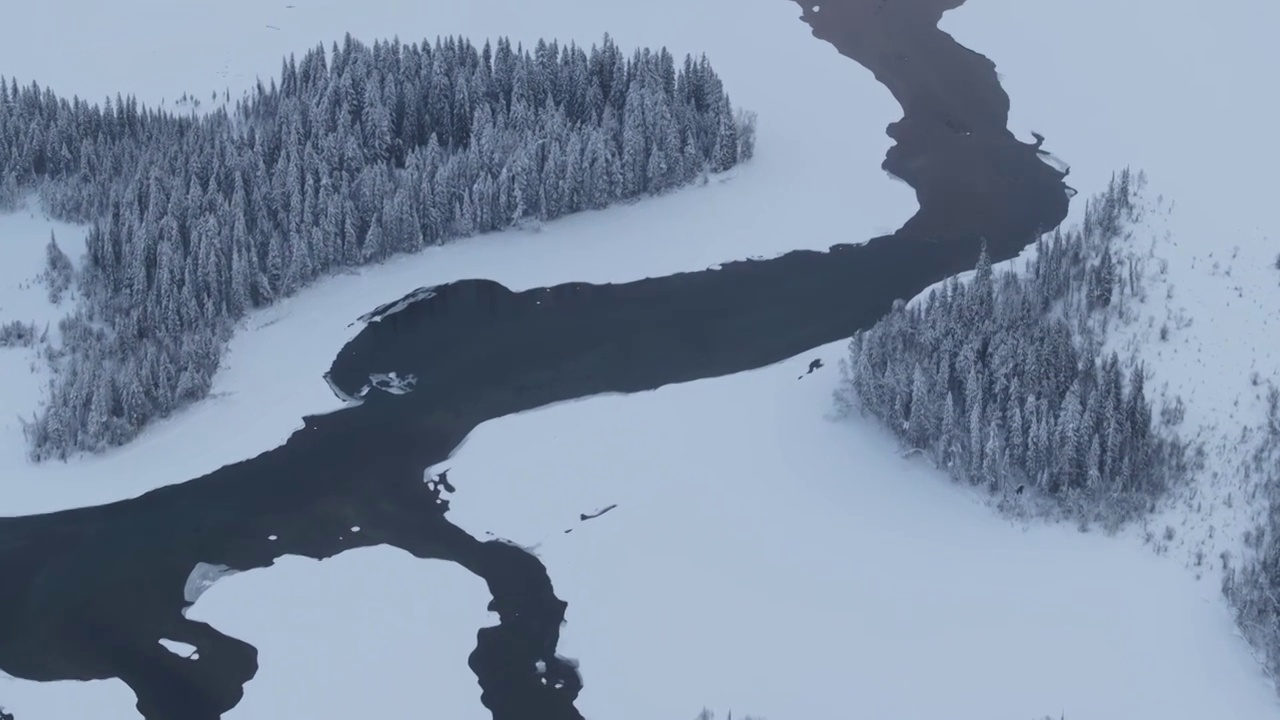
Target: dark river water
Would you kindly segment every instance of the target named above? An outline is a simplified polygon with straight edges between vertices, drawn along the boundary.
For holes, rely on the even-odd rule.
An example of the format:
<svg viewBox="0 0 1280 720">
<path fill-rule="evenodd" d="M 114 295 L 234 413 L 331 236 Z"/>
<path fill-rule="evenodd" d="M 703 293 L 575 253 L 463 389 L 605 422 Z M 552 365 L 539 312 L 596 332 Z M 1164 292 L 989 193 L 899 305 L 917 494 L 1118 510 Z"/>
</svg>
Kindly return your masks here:
<svg viewBox="0 0 1280 720">
<path fill-rule="evenodd" d="M 455 562 L 486 581 L 500 623 L 479 631 L 469 662 L 495 720 L 566 720 L 583 717 L 573 704 L 583 684 L 573 664 L 555 654 L 566 606 L 538 558 L 501 540 L 479 540 L 449 522 L 447 493 L 424 479 L 424 470 L 446 459 L 478 424 L 513 413 L 604 392 L 634 392 L 758 368 L 851 335 L 882 317 L 894 302 L 973 265 L 984 237 L 995 260 L 1010 257 L 1065 218 L 1070 193 L 1061 174 L 1039 159 L 1037 147 L 1016 140 L 1006 127 L 1009 103 L 990 60 L 961 46 L 936 26 L 941 14 L 962 0 L 822 0 L 819 12 L 799 6 L 814 35 L 873 72 L 904 107 L 904 117 L 886 130 L 896 142 L 883 167 L 915 188 L 921 209 L 894 234 L 820 252 L 798 251 L 770 260 L 731 262 L 721 268 L 611 285 L 577 283 L 513 292 L 493 281 L 466 280 L 432 288 L 373 311 L 359 334 L 337 353 L 327 377 L 337 392 L 365 399 L 336 413 L 310 417 L 282 446 L 204 476 L 109 505 L 0 520 L 0 670 L 39 681 L 120 678 L 138 694 L 138 707 L 148 720 L 212 720 L 237 704 L 259 665 L 252 645 L 185 617 L 187 580 L 200 562 L 241 571 L 266 567 L 285 554 L 325 559 L 355 547 L 388 544 L 415 555 Z M 418 378 L 412 392 L 397 394 L 369 387 L 371 375 L 390 373 Z M 157 643 L 163 637 L 197 646 L 199 659 L 180 658 Z"/>
</svg>

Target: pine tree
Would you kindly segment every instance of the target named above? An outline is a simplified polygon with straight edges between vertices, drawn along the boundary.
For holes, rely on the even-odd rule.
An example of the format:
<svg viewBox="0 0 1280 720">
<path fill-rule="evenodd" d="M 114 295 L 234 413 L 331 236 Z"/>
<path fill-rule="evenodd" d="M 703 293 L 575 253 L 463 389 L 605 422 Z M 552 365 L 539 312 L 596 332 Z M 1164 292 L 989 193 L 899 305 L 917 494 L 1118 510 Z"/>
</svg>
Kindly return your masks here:
<svg viewBox="0 0 1280 720">
<path fill-rule="evenodd" d="M 382 212 L 377 212 L 373 217 L 369 230 L 364 239 L 361 249 L 361 257 L 364 262 L 372 262 L 381 259 L 384 254 L 384 241 L 382 221 Z"/>
<path fill-rule="evenodd" d="M 1130 376 L 1130 389 L 1128 395 L 1127 411 L 1128 421 L 1127 425 L 1129 437 L 1128 444 L 1131 450 L 1128 456 L 1132 461 L 1129 468 L 1146 470 L 1151 459 L 1150 450 L 1152 444 L 1151 409 L 1145 396 L 1144 386 L 1145 380 L 1145 369 L 1141 366 L 1137 366 Z M 1133 479 L 1132 475 L 1126 474 L 1126 478 Z"/>
<path fill-rule="evenodd" d="M 113 373 L 103 371 L 102 366 L 94 366 L 94 387 L 87 421 L 86 432 L 90 446 L 84 449 L 95 451 L 102 448 L 110 433 L 110 414 L 113 391 Z"/>
<path fill-rule="evenodd" d="M 1026 458 L 1026 435 L 1021 403 L 1017 402 L 1015 395 L 1011 400 L 1008 424 L 1008 440 L 1007 445 L 1011 462 L 1015 466 L 1021 467 L 1025 466 Z"/>
<path fill-rule="evenodd" d="M 940 456 L 942 465 L 946 467 L 951 467 L 953 462 L 957 459 L 958 441 L 958 435 L 959 431 L 955 414 L 955 402 L 953 397 L 948 393 L 945 400 L 940 434 L 941 442 Z"/>
<path fill-rule="evenodd" d="M 1098 434 L 1092 434 L 1085 460 L 1086 480 L 1086 488 L 1091 491 L 1097 491 L 1102 487 L 1103 477 L 1101 468 L 1102 460 Z"/>
<path fill-rule="evenodd" d="M 1083 412 L 1080 401 L 1079 384 L 1073 384 L 1069 390 L 1060 410 L 1057 420 L 1057 444 L 1060 449 L 1057 475 L 1063 488 L 1077 487 L 1079 483 L 1079 471 L 1085 448 L 1083 428 Z"/>
<path fill-rule="evenodd" d="M 1053 466 L 1057 459 L 1054 447 L 1051 443 L 1053 420 L 1049 408 L 1048 398 L 1040 398 L 1037 403 L 1036 415 L 1038 419 L 1037 426 L 1036 448 L 1039 455 L 1037 486 L 1047 490 Z"/>
<path fill-rule="evenodd" d="M 1037 477 L 1045 462 L 1043 449 L 1040 443 L 1040 424 L 1038 412 L 1038 404 L 1034 396 L 1028 395 L 1023 406 L 1022 415 L 1022 420 L 1026 428 L 1026 435 L 1025 458 L 1023 462 L 1023 466 L 1028 476 L 1032 478 Z"/>
<path fill-rule="evenodd" d="M 561 193 L 565 172 L 563 152 L 558 142 L 552 141 L 549 145 L 548 157 L 542 177 L 542 195 L 545 199 L 543 214 L 543 219 L 552 219 L 564 215 L 564 210 Z"/>
<path fill-rule="evenodd" d="M 60 247 L 57 242 L 55 235 L 51 230 L 49 242 L 46 247 L 46 279 L 49 301 L 55 304 L 61 303 L 63 295 L 72 284 L 73 267 L 70 259 Z M 0 163 L 1 168 L 4 163 Z"/>
<path fill-rule="evenodd" d="M 664 148 L 655 143 L 650 152 L 645 174 L 649 181 L 648 191 L 653 192 L 662 192 L 668 188 L 668 166 Z"/>
<path fill-rule="evenodd" d="M 989 486 L 993 489 L 997 488 L 1003 480 L 1004 464 L 1004 448 L 1000 439 L 1001 431 L 997 422 L 989 420 L 986 424 L 987 428 L 982 457 L 982 474 Z"/>
<path fill-rule="evenodd" d="M 735 123 L 738 142 L 737 162 L 746 162 L 754 156 L 756 139 L 757 116 L 755 112 L 739 108 L 735 117 Z"/>
<path fill-rule="evenodd" d="M 968 441 L 966 447 L 970 473 L 977 473 L 981 468 L 984 435 L 983 430 L 983 401 L 982 381 L 977 364 L 970 364 L 970 369 L 966 381 L 966 401 L 965 405 L 968 418 Z"/>
<path fill-rule="evenodd" d="M 713 169 L 717 172 L 724 172 L 738 163 L 738 138 L 737 127 L 734 121 L 731 107 L 726 96 L 720 114 L 713 155 Z"/>
<path fill-rule="evenodd" d="M 980 327 L 994 316 L 994 278 L 992 265 L 985 238 L 981 243 L 973 281 L 972 310 L 971 318 L 975 327 Z"/>
<path fill-rule="evenodd" d="M 934 434 L 935 416 L 935 410 L 928 383 L 927 377 L 921 365 L 917 363 L 914 368 L 912 384 L 910 395 L 910 412 L 908 436 L 908 440 L 911 446 L 917 448 L 926 448 Z"/>
<path fill-rule="evenodd" d="M 641 104 L 641 91 L 638 85 L 634 85 L 628 96 L 628 106 L 636 108 L 624 115 L 621 158 L 621 172 L 623 180 L 622 197 L 634 197 L 648 190 L 647 169 L 647 157 L 643 118 L 639 108 Z"/>
</svg>

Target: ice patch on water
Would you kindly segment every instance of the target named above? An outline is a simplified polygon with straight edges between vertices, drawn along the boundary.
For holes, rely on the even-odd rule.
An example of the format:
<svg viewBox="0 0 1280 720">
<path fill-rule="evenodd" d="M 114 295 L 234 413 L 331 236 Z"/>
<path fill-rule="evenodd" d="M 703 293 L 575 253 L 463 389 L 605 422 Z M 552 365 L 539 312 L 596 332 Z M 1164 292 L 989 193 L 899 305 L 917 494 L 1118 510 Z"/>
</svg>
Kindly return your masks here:
<svg viewBox="0 0 1280 720">
<path fill-rule="evenodd" d="M 195 603 L 204 592 L 221 578 L 240 572 L 224 565 L 198 562 L 189 575 L 183 588 L 184 600 L 189 604 Z"/>
</svg>

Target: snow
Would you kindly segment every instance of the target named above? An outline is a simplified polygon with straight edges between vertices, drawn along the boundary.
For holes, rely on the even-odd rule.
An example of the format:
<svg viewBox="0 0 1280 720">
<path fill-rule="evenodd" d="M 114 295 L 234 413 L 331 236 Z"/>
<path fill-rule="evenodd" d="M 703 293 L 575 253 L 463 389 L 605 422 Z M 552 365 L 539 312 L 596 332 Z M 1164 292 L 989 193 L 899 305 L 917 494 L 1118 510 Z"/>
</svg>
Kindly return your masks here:
<svg viewBox="0 0 1280 720">
<path fill-rule="evenodd" d="M 1260 437 L 1241 438 L 1265 418 L 1265 382 L 1280 382 L 1280 272 L 1273 266 L 1280 251 L 1280 223 L 1274 215 L 1274 168 L 1280 165 L 1280 144 L 1271 121 L 1280 105 L 1269 88 L 1280 54 L 1270 31 L 1280 20 L 1280 5 L 1254 0 L 1230 0 L 1209 4 L 1136 0 L 1124 3 L 1084 0 L 1067 4 L 1046 0 L 982 0 L 945 14 L 941 26 L 995 62 L 1011 100 L 1011 129 L 1021 136 L 1034 130 L 1047 136 L 1045 147 L 1072 165 L 1068 181 L 1085 197 L 1104 188 L 1111 172 L 1127 164 L 1148 174 L 1152 190 L 1144 220 L 1129 243 L 1136 254 L 1153 256 L 1147 267 L 1147 298 L 1130 322 L 1113 326 L 1110 344 L 1123 355 L 1134 348 L 1153 375 L 1147 385 L 1182 397 L 1187 410 L 1180 434 L 1203 441 L 1207 454 L 1206 472 L 1167 503 L 1148 525 L 1155 536 L 1174 528 L 1170 550 L 1216 588 L 1222 551 L 1239 556 L 1243 534 L 1263 518 L 1267 508 L 1240 466 Z M 1072 221 L 1082 218 L 1083 203 L 1072 203 Z M 1158 333 L 1168 323 L 1170 340 L 1161 343 Z M 1005 32 L 1008 27 L 1035 27 L 1035 32 Z M 1082 37 L 1089 38 L 1087 53 L 1080 50 Z"/>
<path fill-rule="evenodd" d="M 88 682 L 66 681 L 43 683 L 30 682 L 14 678 L 0 670 L 0 706 L 20 720 L 76 720 L 84 717 L 86 708 L 93 708 L 93 717 L 105 720 L 135 720 L 140 716 L 133 708 L 137 698 L 126 684 L 119 680 Z"/>
<path fill-rule="evenodd" d="M 1182 568 L 1216 526 L 1215 542 L 1233 542 L 1258 508 L 1224 501 L 1237 483 L 1202 477 L 1200 512 L 1178 497 L 1153 524 L 1176 525 L 1185 556 L 1160 558 L 1133 533 L 1112 539 L 1062 526 L 1014 526 L 919 460 L 899 458 L 890 437 L 865 421 L 827 419 L 842 343 L 758 371 L 630 396 L 597 397 L 485 423 L 451 462 L 453 520 L 480 538 L 490 532 L 537 549 L 569 611 L 560 652 L 581 661 L 585 687 L 578 706 L 591 718 L 689 718 L 704 706 L 780 719 L 828 716 L 994 718 L 1276 718 L 1280 705 L 1232 625 L 1216 587 Z M 901 112 L 870 74 L 811 37 L 793 4 L 776 0 L 606 4 L 559 0 L 554 9 L 510 0 L 440 4 L 298 2 L 296 7 L 232 0 L 214 6 L 134 0 L 107 9 L 68 0 L 25 4 L 24 25 L 59 28 L 57 44 L 40 33 L 17 34 L 0 46 L 4 72 L 87 97 L 133 91 L 149 103 L 229 87 L 233 98 L 291 53 L 352 33 L 365 41 L 405 31 L 595 40 L 607 29 L 623 47 L 665 44 L 675 52 L 707 51 L 737 104 L 760 112 L 758 156 L 740 171 L 699 188 L 521 231 L 490 235 L 327 280 L 250 318 L 235 338 L 210 398 L 104 457 L 34 467 L 25 463 L 12 414 L 31 412 L 38 398 L 24 351 L 1 350 L 0 513 L 17 515 L 114 500 L 194 476 L 270 448 L 297 426 L 299 416 L 341 405 L 320 377 L 363 313 L 415 289 L 467 277 L 489 277 L 518 289 L 569 281 L 621 281 L 874 236 L 894 228 L 916 208 L 910 190 L 883 177 L 884 126 Z M 1280 161 L 1262 69 L 1277 67 L 1270 38 L 1280 6 L 1235 0 L 1210 5 L 982 0 L 945 15 L 943 28 L 996 62 L 1013 102 L 1013 128 L 1047 135 L 1046 148 L 1072 164 L 1071 183 L 1087 197 L 1123 162 L 1145 169 L 1170 200 L 1150 211 L 1135 247 L 1154 237 L 1169 271 L 1116 343 L 1146 342 L 1166 315 L 1184 313 L 1193 324 L 1143 348 L 1157 387 L 1166 382 L 1187 400 L 1187 427 L 1230 441 L 1259 417 L 1249 370 L 1276 377 L 1278 347 L 1263 308 L 1278 308 L 1272 264 L 1280 235 L 1268 216 L 1266 172 Z M 188 583 L 189 614 L 259 647 L 261 669 L 228 719 L 387 716 L 426 706 L 461 720 L 486 717 L 466 659 L 478 628 L 493 623 L 483 583 L 459 568 L 379 546 L 322 561 L 285 556 L 268 569 L 229 575 L 219 566 L 198 565 Z M 0 321 L 21 306 L 24 318 L 55 320 L 61 311 L 16 284 L 40 271 L 50 226 L 74 259 L 75 231 L 26 212 L 0 216 Z M 43 684 L 0 678 L 0 702 L 21 718 L 137 718 L 132 693 L 119 681 Z M 1239 447 L 1209 443 L 1223 464 Z M 610 513 L 583 523 L 578 516 L 616 503 Z M 816 355 L 827 367 L 796 381 Z"/>
<path fill-rule="evenodd" d="M 236 571 L 224 565 L 199 562 L 192 570 L 184 586 L 184 600 L 188 603 L 195 603 L 203 593 L 211 587 L 219 580 L 225 577 L 236 574 Z M 274 534 L 270 539 L 275 540 Z"/>
<path fill-rule="evenodd" d="M 166 649 L 178 656 L 195 660 L 200 658 L 195 646 L 187 643 L 162 638 L 159 642 Z"/>
<path fill-rule="evenodd" d="M 269 571 L 243 573 L 219 582 L 188 611 L 189 618 L 204 621 L 233 636 L 248 639 L 259 649 L 259 672 L 246 686 L 243 701 L 223 716 L 224 720 L 298 720 L 321 717 L 402 717 L 413 713 L 442 714 L 457 720 L 489 720 L 480 700 L 480 688 L 467 662 L 480 628 L 496 623 L 496 616 L 485 611 L 490 597 L 483 581 L 456 565 L 436 560 L 421 560 L 397 549 L 382 547 L 355 549 L 324 561 L 290 556 L 279 559 Z"/>
</svg>

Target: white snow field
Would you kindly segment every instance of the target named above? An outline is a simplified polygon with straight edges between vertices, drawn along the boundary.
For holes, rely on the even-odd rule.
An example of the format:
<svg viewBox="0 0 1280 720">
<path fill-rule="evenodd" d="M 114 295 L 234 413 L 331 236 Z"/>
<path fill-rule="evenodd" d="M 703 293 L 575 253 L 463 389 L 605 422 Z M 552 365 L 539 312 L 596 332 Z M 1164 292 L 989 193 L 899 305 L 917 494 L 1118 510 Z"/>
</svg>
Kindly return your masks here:
<svg viewBox="0 0 1280 720">
<path fill-rule="evenodd" d="M 1152 191 L 1143 225 L 1135 230 L 1131 246 L 1136 253 L 1154 258 L 1147 264 L 1147 301 L 1134 307 L 1132 322 L 1113 326 L 1111 344 L 1123 354 L 1134 347 L 1152 374 L 1149 386 L 1183 398 L 1187 412 L 1179 433 L 1203 441 L 1208 461 L 1199 481 L 1174 497 L 1147 525 L 1155 538 L 1174 528 L 1170 550 L 1215 588 L 1219 582 L 1223 550 L 1239 557 L 1243 533 L 1262 519 L 1267 507 L 1239 466 L 1261 437 L 1245 434 L 1265 420 L 1265 382 L 1280 383 L 1280 226 L 1274 211 L 1275 168 L 1280 166 L 1280 141 L 1273 129 L 1280 98 L 1271 90 L 1280 55 L 1271 30 L 1280 23 L 1280 4 L 1252 0 L 1199 3 L 1022 0 L 975 0 L 944 16 L 941 27 L 994 61 L 1011 98 L 1011 130 L 1024 137 L 1033 129 L 1047 136 L 1046 148 L 1072 164 L 1068 181 L 1085 197 L 1104 188 L 1111 171 L 1128 164 L 1149 174 Z M 1082 217 L 1083 203 L 1073 204 L 1072 218 Z M 1160 342 L 1160 329 L 1168 324 L 1169 340 Z"/>
<path fill-rule="evenodd" d="M 1280 702 L 1234 630 L 1216 585 L 1145 549 L 1132 534 L 1113 539 L 1060 527 L 1010 525 L 922 461 L 900 459 L 891 438 L 867 421 L 834 422 L 827 417 L 842 342 L 762 370 L 629 396 L 597 397 L 486 423 L 448 464 L 458 488 L 450 518 L 470 531 L 535 545 L 569 611 L 560 651 L 581 661 L 585 687 L 577 705 L 591 718 L 691 718 L 702 707 L 794 720 L 831 716 L 1024 720 L 1063 713 L 1069 720 L 1280 718 Z M 352 33 L 364 40 L 454 33 L 595 40 L 608 29 L 623 46 L 650 44 L 708 52 L 736 103 L 760 112 L 759 155 L 728 182 L 548 224 L 541 233 L 497 233 L 323 282 L 252 318 L 235 339 L 212 398 L 102 458 L 32 468 L 22 460 L 20 437 L 0 437 L 0 514 L 19 514 L 112 500 L 185 479 L 272 447 L 297 425 L 299 415 L 338 407 L 320 376 L 360 314 L 415 287 L 463 277 L 492 277 L 517 289 L 569 280 L 616 281 L 708 266 L 727 259 L 861 240 L 899 225 L 916 207 L 909 190 L 880 173 L 885 125 L 901 112 L 869 73 L 810 36 L 793 3 L 775 0 L 603 4 L 561 0 L 554 7 L 482 0 L 456 6 L 296 1 L 293 9 L 238 0 L 201 7 L 132 0 L 109 9 L 65 0 L 23 6 L 31 27 L 59 27 L 59 44 L 22 32 L 0 45 L 0 71 L 91 98 L 129 90 L 150 101 L 230 87 L 232 95 L 279 68 L 279 56 Z M 1262 172 L 1252 185 L 1242 166 L 1276 166 L 1261 89 L 1265 64 L 1238 61 L 1264 49 L 1267 3 L 1227 0 L 1214 10 L 1165 4 L 975 0 L 943 20 L 959 41 L 996 61 L 1012 98 L 1016 127 L 1043 131 L 1084 197 L 1101 188 L 1112 168 L 1130 161 L 1177 201 L 1168 273 L 1178 306 L 1200 318 L 1164 347 L 1155 382 L 1228 384 L 1180 354 L 1239 365 L 1246 337 L 1266 363 L 1266 326 L 1220 311 L 1231 278 L 1198 275 L 1206 251 L 1242 245 L 1232 273 L 1241 284 L 1263 253 Z M 487 718 L 466 662 L 477 628 L 491 623 L 483 584 L 453 565 L 415 560 L 397 550 L 373 547 L 318 562 L 284 557 L 273 568 L 225 577 L 203 594 L 189 614 L 257 645 L 262 668 L 229 718 L 388 717 L 430 709 L 461 720 Z M 20 719 L 135 718 L 132 693 L 120 682 L 42 684 L 0 679 L 0 702 Z M 1219 390 L 1186 398 L 1189 423 L 1230 418 Z M 1176 55 L 1188 26 L 1205 31 L 1189 58 Z M 32 240 L 35 274 L 47 236 L 47 222 Z M 27 217 L 0 216 L 0 243 Z M 1238 303 L 1264 298 L 1260 272 Z M 576 518 L 616 502 L 615 510 L 583 524 Z M 796 381 L 815 355 L 828 367 Z"/>
</svg>

